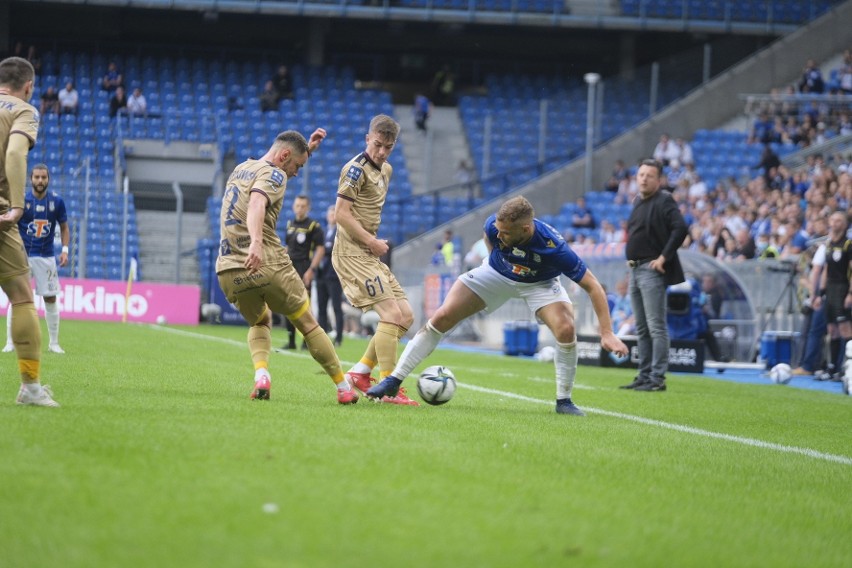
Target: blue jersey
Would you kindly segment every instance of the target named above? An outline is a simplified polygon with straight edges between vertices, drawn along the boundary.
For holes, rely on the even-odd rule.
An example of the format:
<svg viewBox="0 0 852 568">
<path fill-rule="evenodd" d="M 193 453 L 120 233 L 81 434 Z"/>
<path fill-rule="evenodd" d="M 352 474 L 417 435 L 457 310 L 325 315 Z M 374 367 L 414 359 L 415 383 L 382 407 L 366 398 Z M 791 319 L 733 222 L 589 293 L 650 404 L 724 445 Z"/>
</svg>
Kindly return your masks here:
<svg viewBox="0 0 852 568">
<path fill-rule="evenodd" d="M 37 257 L 54 257 L 54 237 L 59 224 L 67 222 L 66 208 L 63 199 L 55 193 L 48 191 L 43 199 L 37 199 L 32 190 L 26 192 L 24 211 L 18 223 L 18 227 L 28 256 Z"/>
<path fill-rule="evenodd" d="M 548 280 L 563 274 L 575 282 L 581 281 L 587 270 L 586 265 L 568 245 L 558 231 L 544 222 L 534 219 L 534 234 L 528 242 L 519 246 L 503 248 L 497 238 L 496 215 L 491 215 L 485 222 L 484 231 L 492 247 L 489 259 L 489 265 L 503 276 L 517 282 L 530 283 Z"/>
</svg>

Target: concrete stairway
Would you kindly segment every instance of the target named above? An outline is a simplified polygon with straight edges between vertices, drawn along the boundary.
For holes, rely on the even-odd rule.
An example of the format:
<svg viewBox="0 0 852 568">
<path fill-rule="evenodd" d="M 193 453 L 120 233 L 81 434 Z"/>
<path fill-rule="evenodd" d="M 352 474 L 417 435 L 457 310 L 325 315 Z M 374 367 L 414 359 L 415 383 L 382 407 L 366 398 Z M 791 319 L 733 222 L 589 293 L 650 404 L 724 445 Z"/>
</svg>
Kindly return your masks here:
<svg viewBox="0 0 852 568">
<path fill-rule="evenodd" d="M 460 160 L 472 161 L 460 118 L 457 109 L 453 107 L 435 107 L 427 123 L 427 133 L 416 130 L 412 105 L 395 105 L 394 109 L 395 117 L 402 126 L 402 137 L 405 160 L 407 165 L 414 194 L 421 194 L 433 189 L 449 186 L 456 183 L 455 175 Z"/>
<path fill-rule="evenodd" d="M 188 284 L 199 284 L 199 272 L 195 249 L 198 239 L 207 236 L 206 213 L 184 213 L 182 220 L 182 235 L 179 249 L 181 253 L 180 264 L 180 279 L 177 283 L 176 257 L 177 227 L 176 214 L 172 212 L 138 210 L 136 214 L 140 243 L 140 262 L 143 281 Z"/>
</svg>

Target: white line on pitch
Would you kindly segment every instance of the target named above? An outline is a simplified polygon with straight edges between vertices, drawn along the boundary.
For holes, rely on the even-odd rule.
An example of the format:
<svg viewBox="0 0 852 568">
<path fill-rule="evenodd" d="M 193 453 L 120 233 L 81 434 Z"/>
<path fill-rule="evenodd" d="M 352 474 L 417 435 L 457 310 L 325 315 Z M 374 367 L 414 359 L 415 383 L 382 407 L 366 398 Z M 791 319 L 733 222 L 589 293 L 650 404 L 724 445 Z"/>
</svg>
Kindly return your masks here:
<svg viewBox="0 0 852 568">
<path fill-rule="evenodd" d="M 852 457 L 821 452 L 811 449 L 772 443 L 760 440 L 710 431 L 683 425 L 617 412 L 587 407 L 583 406 L 583 410 L 589 413 L 607 416 L 709 438 L 719 439 L 744 445 L 786 453 L 797 454 L 816 459 L 847 465 L 852 465 Z M 538 404 L 552 405 L 554 401 L 534 398 L 518 394 L 459 382 L 458 386 L 475 391 Z M 180 335 L 224 343 L 239 347 L 246 347 L 246 343 L 240 341 L 162 326 L 150 325 L 151 328 Z M 279 350 L 274 350 L 280 354 L 302 358 L 311 358 L 308 354 Z M 352 364 L 342 360 L 341 363 Z"/>
<path fill-rule="evenodd" d="M 720 439 L 741 444 L 788 453 L 792 453 L 845 465 L 852 465 L 852 457 L 821 452 L 808 448 L 803 448 L 767 442 L 760 440 L 710 431 L 683 425 L 670 423 L 638 416 L 583 406 L 583 410 L 590 413 L 613 417 L 640 423 L 710 438 Z M 517 394 L 468 384 L 458 383 L 458 386 L 476 391 L 534 403 L 552 405 L 554 401 L 538 399 Z"/>
</svg>

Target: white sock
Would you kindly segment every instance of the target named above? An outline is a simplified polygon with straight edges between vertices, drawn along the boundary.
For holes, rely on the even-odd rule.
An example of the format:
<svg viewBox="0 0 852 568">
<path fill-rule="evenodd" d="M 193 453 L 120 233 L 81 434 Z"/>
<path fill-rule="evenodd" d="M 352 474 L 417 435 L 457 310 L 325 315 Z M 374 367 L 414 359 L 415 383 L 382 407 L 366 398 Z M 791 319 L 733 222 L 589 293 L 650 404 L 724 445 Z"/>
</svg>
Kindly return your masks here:
<svg viewBox="0 0 852 568">
<path fill-rule="evenodd" d="M 339 392 L 340 391 L 349 391 L 351 390 L 351 386 L 349 382 L 346 380 L 342 381 L 336 385 Z"/>
<path fill-rule="evenodd" d="M 42 385 L 38 382 L 33 383 L 22 383 L 23 387 L 32 395 L 39 395 L 42 391 Z"/>
<path fill-rule="evenodd" d="M 432 326 L 431 321 L 427 323 L 406 346 L 399 358 L 391 376 L 403 381 L 422 360 L 434 351 L 444 334 L 440 332 Z"/>
<path fill-rule="evenodd" d="M 265 376 L 267 379 L 271 379 L 271 376 L 267 368 L 260 368 L 256 370 L 255 375 L 255 382 L 256 382 Z"/>
<path fill-rule="evenodd" d="M 50 303 L 46 302 L 44 303 L 45 313 L 45 317 L 49 334 L 49 345 L 58 345 L 59 326 L 60 318 L 59 307 L 57 302 Z"/>
<path fill-rule="evenodd" d="M 11 301 L 8 306 L 7 313 L 7 336 L 6 345 L 13 345 L 12 332 L 12 306 Z"/>
<path fill-rule="evenodd" d="M 571 396 L 576 375 L 578 357 L 576 347 L 576 340 L 567 344 L 558 343 L 554 359 L 556 374 L 556 383 L 557 399 L 571 398 Z"/>
<path fill-rule="evenodd" d="M 359 361 L 353 365 L 349 372 L 363 374 L 369 374 L 372 372 L 372 368 L 365 364 Z"/>
</svg>

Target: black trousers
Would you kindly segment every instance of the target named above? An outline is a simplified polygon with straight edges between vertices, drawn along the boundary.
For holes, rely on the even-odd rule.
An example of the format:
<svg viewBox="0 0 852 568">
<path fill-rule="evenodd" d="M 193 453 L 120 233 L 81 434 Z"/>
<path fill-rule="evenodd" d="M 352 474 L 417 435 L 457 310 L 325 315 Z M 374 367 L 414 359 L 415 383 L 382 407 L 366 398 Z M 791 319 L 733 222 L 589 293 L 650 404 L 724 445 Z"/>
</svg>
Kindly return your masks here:
<svg viewBox="0 0 852 568">
<path fill-rule="evenodd" d="M 318 317 L 318 323 L 326 332 L 330 332 L 330 324 L 328 320 L 328 304 L 330 300 L 336 324 L 336 334 L 335 343 L 341 344 L 343 337 L 343 331 L 342 286 L 337 276 L 335 275 L 329 277 L 316 279 L 317 289 Z"/>
</svg>

